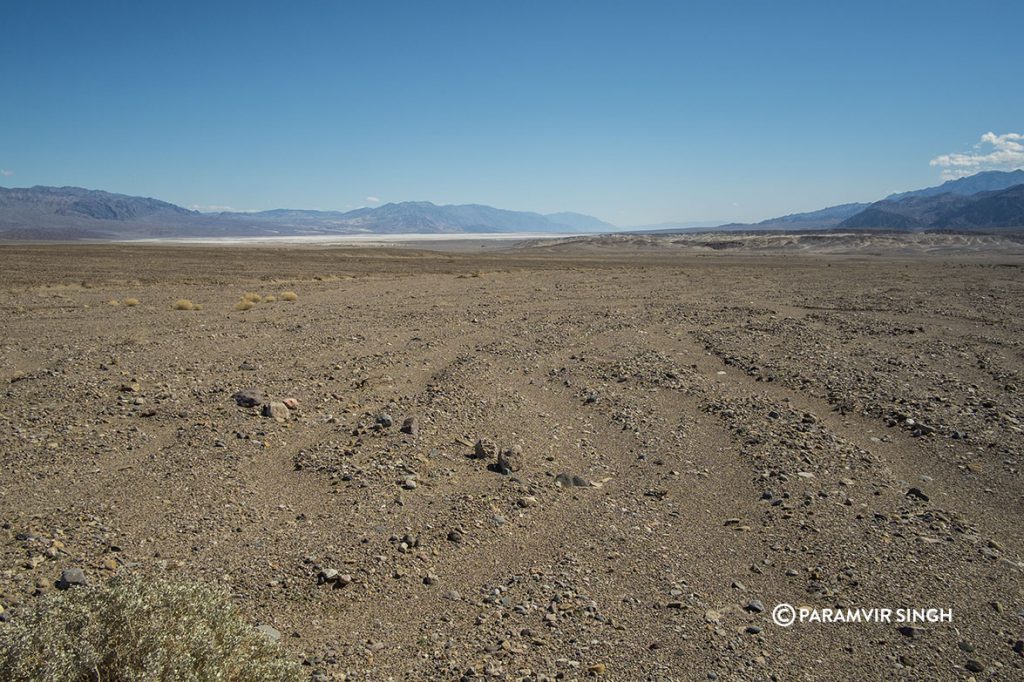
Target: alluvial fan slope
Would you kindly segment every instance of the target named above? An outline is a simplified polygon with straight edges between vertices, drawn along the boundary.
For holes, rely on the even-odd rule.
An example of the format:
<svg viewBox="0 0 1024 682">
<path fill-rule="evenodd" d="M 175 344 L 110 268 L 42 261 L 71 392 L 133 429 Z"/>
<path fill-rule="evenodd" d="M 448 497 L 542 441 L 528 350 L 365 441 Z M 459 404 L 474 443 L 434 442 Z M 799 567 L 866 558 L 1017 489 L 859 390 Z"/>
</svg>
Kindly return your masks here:
<svg viewBox="0 0 1024 682">
<path fill-rule="evenodd" d="M 1024 395 L 1024 277 L 1017 257 L 862 259 L 571 253 L 424 254 L 411 251 L 53 246 L 0 249 L 0 522 L 0 602 L 8 619 L 52 588 L 64 568 L 82 567 L 92 583 L 123 573 L 225 584 L 253 624 L 269 624 L 316 679 L 863 679 L 1013 679 L 1024 675 L 1024 536 L 1021 532 Z M 787 629 L 772 623 L 771 609 L 780 603 L 821 608 L 951 608 L 953 623 L 798 623 Z M 247 292 L 261 295 L 247 310 L 234 309 Z M 180 299 L 202 309 L 174 310 Z"/>
</svg>

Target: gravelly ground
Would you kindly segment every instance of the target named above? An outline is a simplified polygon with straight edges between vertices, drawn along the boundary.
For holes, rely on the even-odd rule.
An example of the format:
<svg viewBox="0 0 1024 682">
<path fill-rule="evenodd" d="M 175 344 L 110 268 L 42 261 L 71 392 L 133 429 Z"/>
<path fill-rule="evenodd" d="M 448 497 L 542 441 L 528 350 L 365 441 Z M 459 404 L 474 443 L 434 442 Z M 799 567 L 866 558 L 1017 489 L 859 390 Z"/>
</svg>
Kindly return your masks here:
<svg viewBox="0 0 1024 682">
<path fill-rule="evenodd" d="M 63 568 L 82 566 L 92 582 L 126 572 L 223 583 L 252 620 L 281 630 L 283 646 L 326 679 L 737 679 L 1019 679 L 1023 678 L 1024 580 L 1021 480 L 1024 408 L 1024 259 L 1014 256 L 852 258 L 544 251 L 433 253 L 383 250 L 21 246 L 0 248 L 0 522 L 0 601 L 8 618 L 51 586 Z M 952 608 L 954 620 L 901 631 L 898 624 L 772 624 L 770 610 L 779 602 L 819 607 Z M 504 476 L 472 453 L 479 437 L 522 449 L 523 468 Z M 281 422 L 235 404 L 234 392 L 257 387 L 268 402 L 294 397 L 300 406 Z M 299 298 L 232 309 L 245 291 L 279 295 L 289 289 Z M 180 297 L 203 305 L 200 311 L 171 310 Z M 587 486 L 559 485 L 559 473 L 586 479 Z M 321 583 L 324 568 L 351 578 Z M 418 433 L 399 430 L 413 415 Z"/>
</svg>

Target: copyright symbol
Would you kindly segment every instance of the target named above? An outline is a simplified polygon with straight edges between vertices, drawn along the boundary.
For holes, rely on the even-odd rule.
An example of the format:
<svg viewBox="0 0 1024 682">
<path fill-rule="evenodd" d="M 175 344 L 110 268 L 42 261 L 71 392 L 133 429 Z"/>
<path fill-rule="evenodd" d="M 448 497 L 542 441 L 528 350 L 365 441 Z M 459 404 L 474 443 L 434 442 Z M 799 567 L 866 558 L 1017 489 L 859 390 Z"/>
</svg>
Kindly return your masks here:
<svg viewBox="0 0 1024 682">
<path fill-rule="evenodd" d="M 793 606 L 787 603 L 780 603 L 772 610 L 772 618 L 775 624 L 782 627 L 789 627 L 795 622 L 796 616 L 796 612 Z"/>
</svg>

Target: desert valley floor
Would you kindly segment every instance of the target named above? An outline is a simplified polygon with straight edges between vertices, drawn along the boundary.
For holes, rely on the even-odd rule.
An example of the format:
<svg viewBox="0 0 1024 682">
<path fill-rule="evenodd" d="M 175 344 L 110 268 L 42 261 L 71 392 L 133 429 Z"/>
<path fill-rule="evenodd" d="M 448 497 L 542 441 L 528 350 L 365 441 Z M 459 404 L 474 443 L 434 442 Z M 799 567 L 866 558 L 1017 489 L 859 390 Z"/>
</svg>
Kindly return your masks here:
<svg viewBox="0 0 1024 682">
<path fill-rule="evenodd" d="M 0 604 L 6 619 L 50 589 L 65 568 L 80 567 L 93 584 L 120 575 L 222 584 L 254 625 L 270 625 L 287 651 L 320 680 L 506 680 L 1024 679 L 1024 256 L 993 253 L 817 254 L 578 248 L 571 244 L 444 253 L 397 249 L 36 245 L 0 246 Z M 952 623 L 772 623 L 772 609 L 780 603 L 821 608 L 951 608 Z M 277 300 L 235 307 L 247 291 Z M 202 308 L 174 310 L 180 298 Z"/>
</svg>

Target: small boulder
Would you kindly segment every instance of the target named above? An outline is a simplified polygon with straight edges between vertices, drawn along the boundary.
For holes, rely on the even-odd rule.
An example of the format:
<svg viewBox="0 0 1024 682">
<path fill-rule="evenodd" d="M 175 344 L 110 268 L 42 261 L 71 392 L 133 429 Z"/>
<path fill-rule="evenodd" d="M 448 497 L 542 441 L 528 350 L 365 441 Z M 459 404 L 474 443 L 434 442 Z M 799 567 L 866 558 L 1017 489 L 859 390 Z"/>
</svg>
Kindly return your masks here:
<svg viewBox="0 0 1024 682">
<path fill-rule="evenodd" d="M 478 459 L 493 459 L 497 457 L 498 453 L 498 447 L 494 442 L 487 438 L 481 438 L 474 444 L 474 457 Z"/>
<path fill-rule="evenodd" d="M 523 466 L 523 452 L 520 446 L 516 445 L 503 450 L 498 454 L 496 467 L 498 472 L 505 475 L 520 471 Z"/>
<path fill-rule="evenodd" d="M 273 642 L 279 642 L 281 639 L 281 633 L 276 629 L 270 625 L 264 624 L 256 627 L 256 630 L 270 641 Z"/>
<path fill-rule="evenodd" d="M 318 585 L 329 585 L 337 589 L 347 586 L 353 582 L 352 576 L 348 574 L 342 574 L 334 568 L 323 568 L 318 575 L 317 579 Z"/>
<path fill-rule="evenodd" d="M 409 416 L 404 420 L 400 429 L 402 433 L 406 433 L 414 438 L 418 437 L 419 427 L 417 418 L 414 416 Z"/>
<path fill-rule="evenodd" d="M 563 487 L 590 487 L 591 483 L 583 477 L 562 472 L 555 477 L 555 483 Z"/>
<path fill-rule="evenodd" d="M 79 568 L 72 568 L 63 570 L 60 577 L 56 584 L 57 588 L 61 590 L 66 590 L 72 587 L 83 587 L 87 585 L 87 581 L 83 569 Z"/>
<path fill-rule="evenodd" d="M 282 421 L 287 420 L 290 416 L 290 409 L 282 402 L 274 401 L 263 405 L 262 414 L 265 417 L 273 418 Z"/>
<path fill-rule="evenodd" d="M 264 400 L 263 392 L 255 388 L 251 388 L 238 391 L 232 396 L 237 405 L 248 408 L 258 406 L 262 404 Z"/>
<path fill-rule="evenodd" d="M 927 495 L 924 491 L 917 487 L 912 487 L 906 491 L 906 496 L 914 498 L 926 502 L 931 498 Z"/>
</svg>

